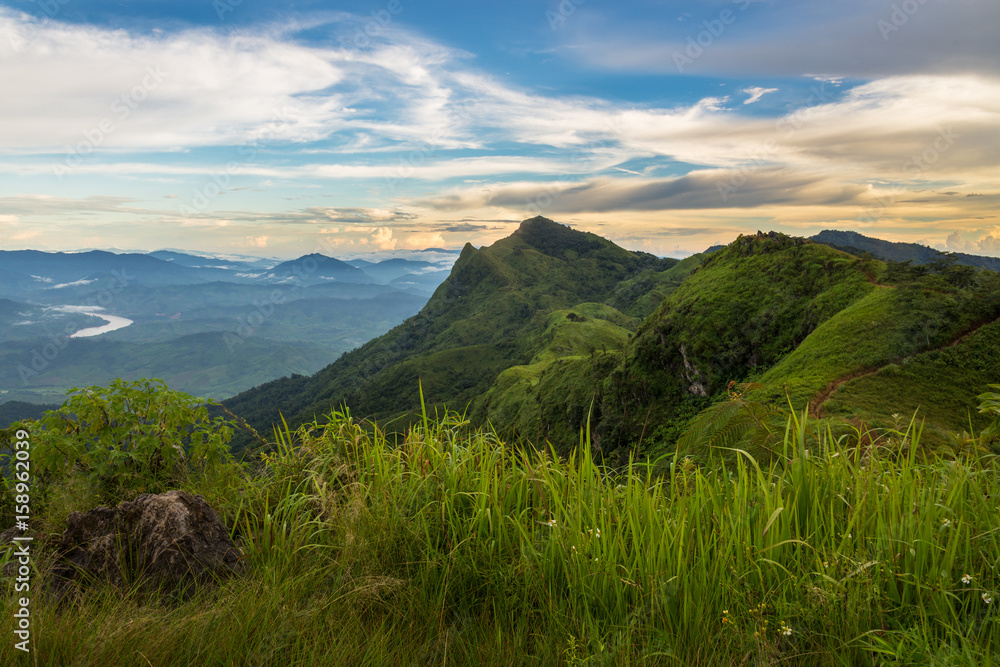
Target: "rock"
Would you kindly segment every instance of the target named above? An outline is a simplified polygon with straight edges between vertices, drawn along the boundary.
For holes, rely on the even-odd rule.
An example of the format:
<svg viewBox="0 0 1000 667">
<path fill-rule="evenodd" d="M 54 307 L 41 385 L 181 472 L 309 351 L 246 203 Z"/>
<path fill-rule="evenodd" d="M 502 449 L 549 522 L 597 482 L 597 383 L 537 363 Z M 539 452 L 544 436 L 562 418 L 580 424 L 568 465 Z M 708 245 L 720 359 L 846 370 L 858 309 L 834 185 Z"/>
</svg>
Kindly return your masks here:
<svg viewBox="0 0 1000 667">
<path fill-rule="evenodd" d="M 141 588 L 185 595 L 195 584 L 211 584 L 218 578 L 242 573 L 244 568 L 239 551 L 215 512 L 202 498 L 177 489 L 158 495 L 143 494 L 114 508 L 100 506 L 84 514 L 73 512 L 67 519 L 68 525 L 58 548 L 59 559 L 54 569 L 55 580 L 64 588 L 70 582 L 86 578 L 109 583 L 116 586 L 129 585 L 141 581 Z"/>
<path fill-rule="evenodd" d="M 681 344 L 679 349 L 685 369 L 685 378 L 690 384 L 688 391 L 693 394 L 700 396 L 707 396 L 708 392 L 703 381 L 702 375 L 694 365 L 687 358 L 685 346 Z"/>
</svg>

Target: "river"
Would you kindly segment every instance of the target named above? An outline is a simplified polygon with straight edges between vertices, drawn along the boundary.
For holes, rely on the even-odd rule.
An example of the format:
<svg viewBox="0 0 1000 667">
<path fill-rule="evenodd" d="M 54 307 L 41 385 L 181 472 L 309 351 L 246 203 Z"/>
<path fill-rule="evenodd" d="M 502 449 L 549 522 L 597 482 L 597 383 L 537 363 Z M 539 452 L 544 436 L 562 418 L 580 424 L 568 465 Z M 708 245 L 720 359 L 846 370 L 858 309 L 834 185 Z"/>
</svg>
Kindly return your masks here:
<svg viewBox="0 0 1000 667">
<path fill-rule="evenodd" d="M 59 306 L 52 309 L 61 312 L 79 312 L 106 320 L 106 324 L 100 326 L 84 328 L 77 331 L 68 337 L 72 338 L 91 337 L 126 327 L 132 324 L 132 320 L 123 317 L 107 314 L 100 311 L 100 306 Z"/>
</svg>

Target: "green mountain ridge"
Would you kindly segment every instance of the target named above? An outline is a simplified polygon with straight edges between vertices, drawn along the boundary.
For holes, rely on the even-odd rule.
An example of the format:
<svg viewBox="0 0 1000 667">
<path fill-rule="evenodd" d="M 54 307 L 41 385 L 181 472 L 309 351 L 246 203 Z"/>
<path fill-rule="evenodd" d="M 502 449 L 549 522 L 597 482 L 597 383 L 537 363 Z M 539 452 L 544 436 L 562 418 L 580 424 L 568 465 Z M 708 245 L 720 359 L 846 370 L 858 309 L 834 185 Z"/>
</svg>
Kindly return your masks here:
<svg viewBox="0 0 1000 667">
<path fill-rule="evenodd" d="M 1000 313 L 1000 284 L 996 273 L 954 271 L 945 263 L 914 278 L 873 257 L 858 257 L 830 246 L 773 232 L 742 236 L 723 249 L 682 260 L 660 260 L 542 218 L 527 219 L 514 234 L 480 250 L 467 245 L 450 273 L 421 312 L 383 336 L 347 354 L 312 377 L 277 380 L 229 399 L 226 404 L 264 433 L 284 415 L 292 425 L 319 419 L 345 404 L 356 416 L 395 421 L 400 430 L 420 409 L 419 382 L 428 405 L 465 410 L 474 423 L 490 423 L 502 433 L 569 451 L 589 421 L 594 449 L 623 463 L 631 451 L 668 451 L 695 416 L 725 396 L 732 383 L 758 378 L 757 400 L 804 409 L 823 397 L 813 414 L 890 424 L 895 413 L 932 415 L 929 442 L 941 442 L 947 431 L 966 426 L 975 410 L 974 396 L 1000 375 L 1000 363 L 988 353 Z M 952 385 L 939 386 L 911 371 L 944 363 L 953 363 Z M 926 394 L 951 411 L 927 407 L 922 400 Z"/>
<path fill-rule="evenodd" d="M 385 419 L 420 409 L 418 380 L 429 403 L 464 407 L 484 393 L 501 372 L 512 365 L 529 362 L 537 351 L 537 337 L 545 331 L 548 314 L 584 302 L 602 302 L 613 298 L 623 281 L 641 275 L 644 270 L 670 268 L 677 260 L 662 260 L 648 254 L 630 252 L 594 234 L 577 231 L 540 217 L 524 221 L 515 233 L 483 249 L 466 245 L 449 275 L 420 312 L 390 332 L 345 355 L 311 378 L 278 380 L 239 395 L 225 402 L 233 411 L 266 430 L 283 415 L 293 423 L 312 420 L 345 403 L 358 415 Z M 617 295 L 624 305 L 630 304 L 628 295 Z"/>
</svg>

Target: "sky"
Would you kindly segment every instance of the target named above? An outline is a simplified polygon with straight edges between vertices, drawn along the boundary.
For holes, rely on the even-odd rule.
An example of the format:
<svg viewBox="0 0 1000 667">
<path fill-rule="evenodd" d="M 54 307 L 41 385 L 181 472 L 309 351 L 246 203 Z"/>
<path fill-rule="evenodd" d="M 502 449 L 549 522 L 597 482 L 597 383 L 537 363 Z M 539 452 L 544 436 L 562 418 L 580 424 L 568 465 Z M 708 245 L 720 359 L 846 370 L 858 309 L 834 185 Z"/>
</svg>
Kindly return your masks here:
<svg viewBox="0 0 1000 667">
<path fill-rule="evenodd" d="M 485 245 L 510 234 L 521 220 L 538 214 L 611 239 L 626 248 L 679 258 L 757 230 L 776 230 L 803 237 L 833 228 L 955 251 L 1000 256 L 1000 3 L 995 0 L 700 0 L 508 0 L 502 3 L 417 0 L 324 1 L 200 0 L 141 2 L 71 0 L 0 0 L 0 250 L 171 249 L 289 258 L 312 252 L 348 257 Z"/>
</svg>

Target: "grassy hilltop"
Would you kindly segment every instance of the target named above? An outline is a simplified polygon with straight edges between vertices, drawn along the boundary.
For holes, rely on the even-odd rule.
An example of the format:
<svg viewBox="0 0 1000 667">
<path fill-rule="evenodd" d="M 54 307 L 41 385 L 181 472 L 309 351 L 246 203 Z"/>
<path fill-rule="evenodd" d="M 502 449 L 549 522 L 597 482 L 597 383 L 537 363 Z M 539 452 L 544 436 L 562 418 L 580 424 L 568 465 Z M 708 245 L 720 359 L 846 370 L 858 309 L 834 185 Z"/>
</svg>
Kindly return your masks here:
<svg viewBox="0 0 1000 667">
<path fill-rule="evenodd" d="M 418 380 L 430 405 L 465 410 L 475 424 L 491 424 L 502 434 L 539 443 L 549 441 L 562 453 L 575 445 L 589 420 L 596 450 L 622 464 L 631 452 L 654 454 L 668 451 L 705 410 L 726 399 L 729 384 L 758 380 L 748 399 L 782 408 L 810 409 L 813 416 L 888 426 L 900 412 L 930 418 L 925 443 L 946 445 L 953 430 L 982 428 L 972 396 L 1000 375 L 1000 360 L 989 351 L 996 340 L 1000 302 L 1000 281 L 993 272 L 943 261 L 923 267 L 853 255 L 823 244 L 774 233 L 743 236 L 725 248 L 677 262 L 629 252 L 604 239 L 536 217 L 488 248 L 466 247 L 449 276 L 421 312 L 383 336 L 346 355 L 312 377 L 277 380 L 228 400 L 226 405 L 266 433 L 285 416 L 293 426 L 310 421 L 346 404 L 359 417 L 373 417 L 402 431 L 419 409 Z"/>
</svg>

